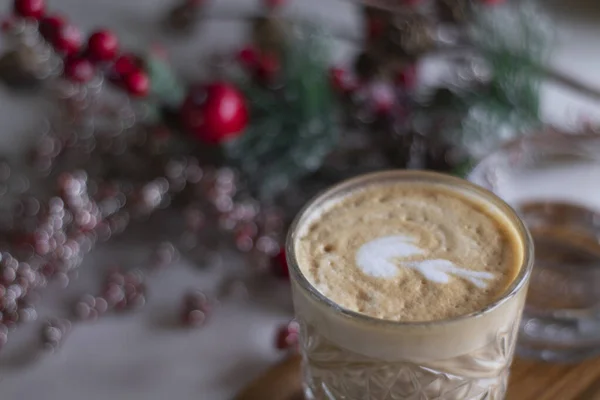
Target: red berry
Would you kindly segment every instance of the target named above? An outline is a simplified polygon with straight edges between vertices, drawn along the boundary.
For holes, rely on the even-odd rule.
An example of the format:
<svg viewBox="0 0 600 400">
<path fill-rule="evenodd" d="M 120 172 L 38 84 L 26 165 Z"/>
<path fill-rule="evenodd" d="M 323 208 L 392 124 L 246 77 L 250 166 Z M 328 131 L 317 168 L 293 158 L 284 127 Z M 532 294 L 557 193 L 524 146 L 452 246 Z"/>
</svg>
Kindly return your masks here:
<svg viewBox="0 0 600 400">
<path fill-rule="evenodd" d="M 76 53 L 80 50 L 82 42 L 82 37 L 81 33 L 78 28 L 70 24 L 65 24 L 59 28 L 57 33 L 55 37 L 51 43 L 57 52 L 67 55 L 71 55 Z"/>
<path fill-rule="evenodd" d="M 358 84 L 354 78 L 344 69 L 336 67 L 330 69 L 330 75 L 331 83 L 335 91 L 342 93 L 347 93 L 355 91 L 358 87 Z"/>
<path fill-rule="evenodd" d="M 93 78 L 95 73 L 95 69 L 92 63 L 88 59 L 81 57 L 74 56 L 65 59 L 64 66 L 64 74 L 69 80 L 80 83 L 84 83 L 87 82 Z"/>
<path fill-rule="evenodd" d="M 256 75 L 259 81 L 264 82 L 269 82 L 273 80 L 279 72 L 281 68 L 280 62 L 277 56 L 269 53 L 261 54 L 258 62 L 256 71 Z"/>
<path fill-rule="evenodd" d="M 417 70 L 416 65 L 412 64 L 404 67 L 398 74 L 396 81 L 399 86 L 407 90 L 411 90 L 415 88 L 417 83 Z"/>
<path fill-rule="evenodd" d="M 237 60 L 245 67 L 250 69 L 254 69 L 258 62 L 259 57 L 259 53 L 256 48 L 252 47 L 253 46 L 249 46 L 241 50 L 240 50 L 237 56 Z"/>
<path fill-rule="evenodd" d="M 118 77 L 122 77 L 126 76 L 138 70 L 140 67 L 137 57 L 132 54 L 123 54 L 118 57 L 114 64 L 114 71 Z"/>
<path fill-rule="evenodd" d="M 370 39 L 375 39 L 381 36 L 384 32 L 385 28 L 385 24 L 383 20 L 379 18 L 371 17 L 367 20 L 367 37 Z"/>
<path fill-rule="evenodd" d="M 127 91 L 130 95 L 137 97 L 143 97 L 149 94 L 150 88 L 150 80 L 147 74 L 141 69 L 137 69 L 124 77 L 124 84 Z"/>
<path fill-rule="evenodd" d="M 114 59 L 116 56 L 118 51 L 119 45 L 117 36 L 113 33 L 107 30 L 101 30 L 94 33 L 89 37 L 87 51 L 89 57 L 95 61 L 108 61 Z"/>
<path fill-rule="evenodd" d="M 15 0 L 14 2 L 13 9 L 15 14 L 20 17 L 27 18 L 39 19 L 44 15 L 45 11 L 45 0 Z"/>
<path fill-rule="evenodd" d="M 240 135 L 248 124 L 249 113 L 243 94 L 234 86 L 225 82 L 216 82 L 205 86 L 196 86 L 191 89 L 181 109 L 181 115 L 182 123 L 186 130 L 204 142 L 212 144 L 217 144 L 234 138 Z"/>
<path fill-rule="evenodd" d="M 290 274 L 287 262 L 285 249 L 281 248 L 278 254 L 274 256 L 271 262 L 272 271 L 275 276 L 285 279 L 289 279 Z"/>
<path fill-rule="evenodd" d="M 39 31 L 43 38 L 49 42 L 52 43 L 57 39 L 60 31 L 67 21 L 63 17 L 56 15 L 48 16 L 42 18 L 39 24 Z"/>
<path fill-rule="evenodd" d="M 118 57 L 107 75 L 108 79 L 113 83 L 120 86 L 124 86 L 125 77 L 141 69 L 142 69 L 143 63 L 139 60 L 137 56 L 129 53 L 125 53 Z"/>
</svg>

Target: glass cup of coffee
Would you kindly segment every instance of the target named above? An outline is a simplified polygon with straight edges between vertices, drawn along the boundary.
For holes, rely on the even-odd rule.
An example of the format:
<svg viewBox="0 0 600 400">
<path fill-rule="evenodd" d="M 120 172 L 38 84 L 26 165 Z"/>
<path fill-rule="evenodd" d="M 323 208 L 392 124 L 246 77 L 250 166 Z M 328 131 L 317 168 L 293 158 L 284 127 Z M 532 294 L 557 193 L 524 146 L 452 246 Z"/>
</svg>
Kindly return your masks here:
<svg viewBox="0 0 600 400">
<path fill-rule="evenodd" d="M 327 400 L 441 399 L 445 400 L 504 399 L 510 366 L 532 266 L 533 248 L 529 232 L 514 211 L 491 192 L 461 179 L 431 172 L 397 170 L 365 175 L 339 184 L 313 199 L 298 215 L 289 232 L 287 247 L 296 317 L 299 324 L 305 394 L 308 399 Z"/>
</svg>

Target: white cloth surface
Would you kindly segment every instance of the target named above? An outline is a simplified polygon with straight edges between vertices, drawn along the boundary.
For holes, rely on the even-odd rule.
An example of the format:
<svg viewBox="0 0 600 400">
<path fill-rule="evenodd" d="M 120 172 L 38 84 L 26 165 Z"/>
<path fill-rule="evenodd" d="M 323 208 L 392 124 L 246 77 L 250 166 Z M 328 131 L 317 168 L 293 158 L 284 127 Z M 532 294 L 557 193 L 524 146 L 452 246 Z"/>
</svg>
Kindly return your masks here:
<svg viewBox="0 0 600 400">
<path fill-rule="evenodd" d="M 183 260 L 170 271 L 151 278 L 149 302 L 143 311 L 130 316 L 107 316 L 94 323 L 76 325 L 60 351 L 32 361 L 28 349 L 37 332 L 34 326 L 19 328 L 6 352 L 0 356 L 0 400 L 100 400 L 120 399 L 137 400 L 229 400 L 241 386 L 256 376 L 279 356 L 273 345 L 274 328 L 291 317 L 291 306 L 285 283 L 265 282 L 263 293 L 255 298 L 222 304 L 204 329 L 188 331 L 174 328 L 168 323 L 178 308 L 179 296 L 186 287 L 197 287 L 211 290 L 220 275 L 218 267 L 200 269 Z M 49 2 L 51 9 L 67 15 L 85 31 L 101 26 L 113 29 L 126 41 L 140 46 L 156 41 L 165 44 L 182 75 L 193 76 L 200 68 L 201 53 L 211 50 L 231 48 L 242 42 L 245 26 L 235 21 L 206 21 L 193 37 L 177 38 L 163 37 L 157 23 L 174 1 L 150 0 L 54 0 Z M 557 17 L 558 48 L 551 62 L 563 71 L 600 88 L 599 65 L 600 5 L 592 0 L 550 3 L 549 8 Z M 132 265 L 142 265 L 148 252 L 148 245 L 120 243 L 99 249 L 85 261 L 79 278 L 65 292 L 52 287 L 46 291 L 40 313 L 44 315 L 59 315 L 65 312 L 65 303 L 79 293 L 93 290 L 100 269 L 107 264 L 124 260 Z M 44 117 L 43 106 L 39 100 L 25 95 L 16 96 L 0 87 L 0 120 L 3 128 L 0 134 L 0 149 L 16 154 L 36 135 L 35 128 Z M 600 105 L 549 84 L 544 90 L 544 115 L 553 123 L 572 124 L 580 119 L 600 116 Z M 317 12 L 321 18 L 341 26 L 354 26 L 357 22 L 350 2 L 338 0 L 291 0 L 290 12 Z M 258 3 L 252 0 L 220 0 L 211 2 L 211 8 L 252 11 Z M 339 47 L 334 50 L 342 57 L 344 49 Z"/>
</svg>

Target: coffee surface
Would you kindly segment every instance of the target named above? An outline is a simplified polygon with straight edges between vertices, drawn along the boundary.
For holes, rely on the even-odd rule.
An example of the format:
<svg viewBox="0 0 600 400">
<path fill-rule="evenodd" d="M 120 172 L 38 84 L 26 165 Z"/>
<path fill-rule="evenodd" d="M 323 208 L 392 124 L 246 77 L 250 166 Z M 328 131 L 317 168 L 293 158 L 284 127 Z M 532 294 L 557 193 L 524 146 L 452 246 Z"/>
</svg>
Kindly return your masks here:
<svg viewBox="0 0 600 400">
<path fill-rule="evenodd" d="M 467 314 L 484 308 L 504 293 L 516 276 L 523 257 L 523 250 L 515 231 L 504 218 L 482 203 L 440 185 L 408 183 L 372 184 L 328 203 L 311 215 L 299 233 L 296 245 L 296 255 L 302 274 L 325 296 L 342 307 L 378 318 L 397 321 L 425 321 L 440 320 Z"/>
</svg>

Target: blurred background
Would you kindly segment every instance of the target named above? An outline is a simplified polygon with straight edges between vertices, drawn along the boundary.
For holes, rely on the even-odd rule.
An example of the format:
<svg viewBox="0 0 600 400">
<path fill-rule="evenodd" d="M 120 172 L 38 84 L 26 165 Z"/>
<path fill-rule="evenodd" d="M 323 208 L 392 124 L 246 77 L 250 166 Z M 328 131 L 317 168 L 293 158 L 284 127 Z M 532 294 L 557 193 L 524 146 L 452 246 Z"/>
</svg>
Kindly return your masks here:
<svg viewBox="0 0 600 400">
<path fill-rule="evenodd" d="M 264 1 L 252 0 L 184 1 L 135 0 L 123 1 L 51 0 L 45 4 L 46 16 L 65 16 L 37 23 L 36 2 L 18 2 L 16 19 L 12 0 L 4 3 L 0 98 L 0 147 L 5 158 L 0 167 L 3 240 L 0 335 L 0 397 L 4 400 L 39 399 L 228 399 L 294 347 L 293 314 L 282 247 L 284 230 L 297 209 L 313 192 L 356 173 L 391 167 L 428 168 L 465 176 L 482 159 L 511 140 L 546 131 L 593 132 L 600 117 L 600 50 L 600 5 L 592 0 L 548 1 L 535 7 L 526 2 L 483 1 L 472 3 L 446 0 L 443 17 L 430 1 L 374 2 L 373 8 L 342 0 Z M 572 177 L 546 177 L 545 196 L 555 196 Z M 598 191 L 569 197 L 574 204 L 584 196 L 586 211 L 600 207 Z M 573 186 L 588 187 L 600 174 L 597 169 Z M 69 23 L 81 31 L 81 53 L 73 32 Z M 215 111 L 223 101 L 229 103 L 229 113 Z M 99 29 L 103 30 L 94 43 L 87 36 Z M 297 21 L 299 29 L 291 29 L 283 21 Z M 592 326 L 594 341 L 600 337 L 597 325 Z M 117 36 L 119 51 L 110 48 Z M 35 18 L 21 18 L 30 11 Z"/>
</svg>

